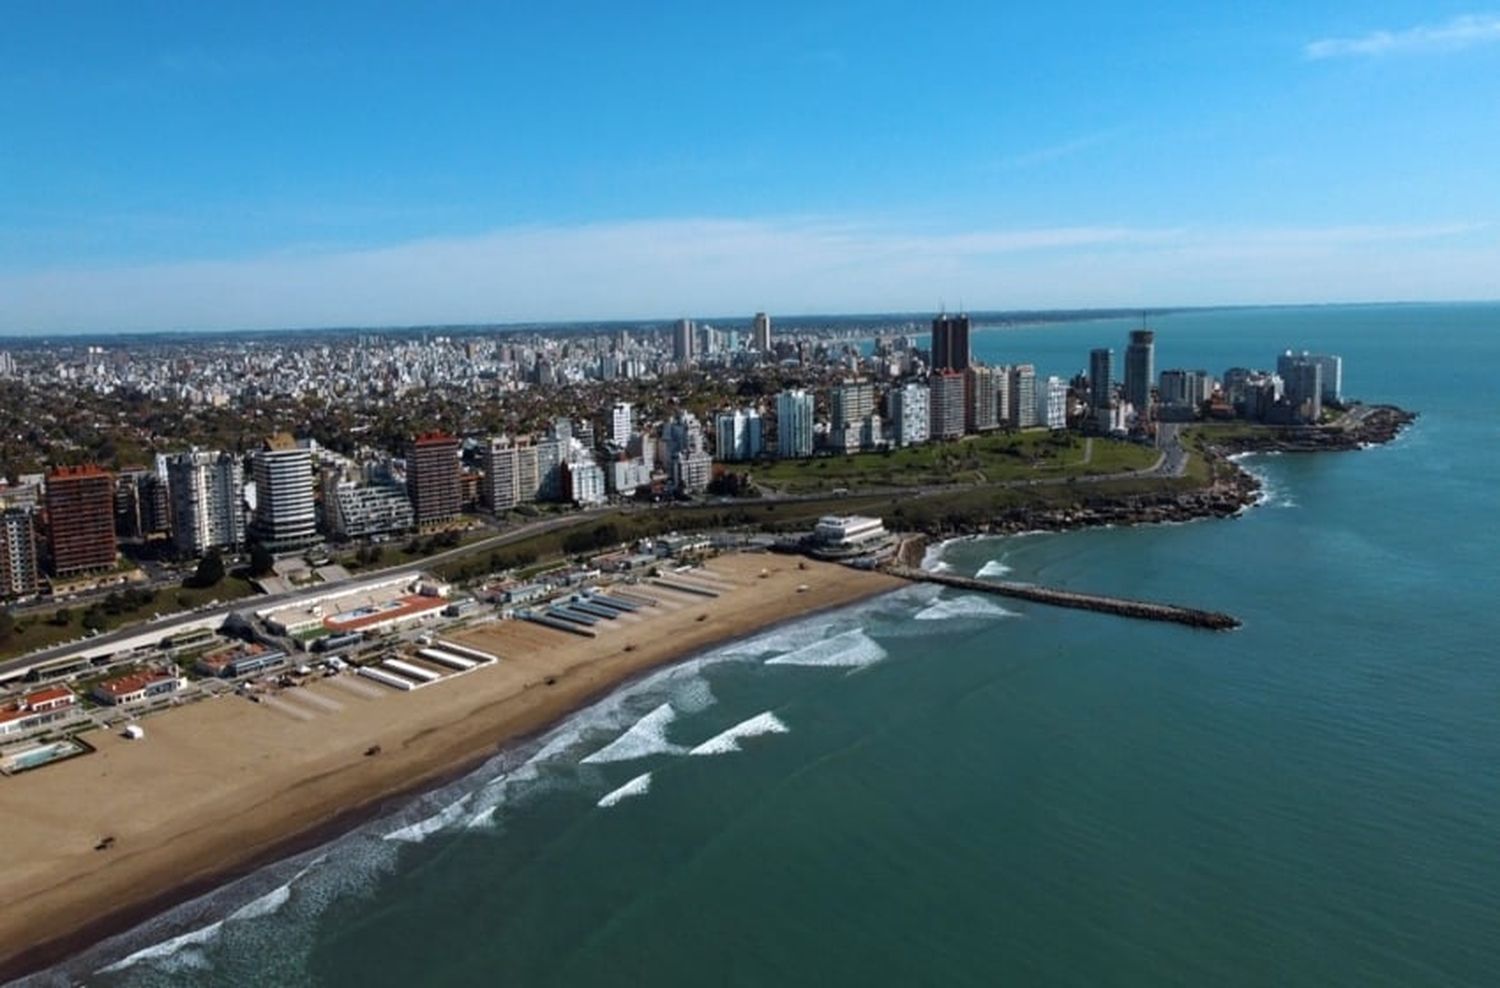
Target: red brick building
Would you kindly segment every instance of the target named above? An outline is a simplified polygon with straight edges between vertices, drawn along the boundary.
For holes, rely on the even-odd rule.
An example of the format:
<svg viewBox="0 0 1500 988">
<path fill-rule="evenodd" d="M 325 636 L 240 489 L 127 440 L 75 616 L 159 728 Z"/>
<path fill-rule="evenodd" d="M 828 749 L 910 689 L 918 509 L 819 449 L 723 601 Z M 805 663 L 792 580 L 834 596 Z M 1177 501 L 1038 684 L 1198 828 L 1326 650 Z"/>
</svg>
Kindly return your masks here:
<svg viewBox="0 0 1500 988">
<path fill-rule="evenodd" d="M 51 575 L 55 577 L 66 577 L 91 571 L 108 569 L 114 565 L 116 557 L 114 506 L 115 481 L 112 473 L 94 465 L 57 467 L 47 474 L 45 500 Z"/>
</svg>

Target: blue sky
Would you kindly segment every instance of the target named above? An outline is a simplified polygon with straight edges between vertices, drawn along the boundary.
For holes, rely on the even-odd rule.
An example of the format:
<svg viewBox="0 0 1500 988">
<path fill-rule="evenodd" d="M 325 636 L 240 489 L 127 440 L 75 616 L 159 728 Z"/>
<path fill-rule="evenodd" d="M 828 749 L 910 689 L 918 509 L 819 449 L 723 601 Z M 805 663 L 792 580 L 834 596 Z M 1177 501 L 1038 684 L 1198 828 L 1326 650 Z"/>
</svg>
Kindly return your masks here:
<svg viewBox="0 0 1500 988">
<path fill-rule="evenodd" d="M 803 312 L 1098 306 L 1500 297 L 1500 10 L 1426 3 L 1172 4 L 817 3 L 133 4 L 12 1 L 0 37 L 0 333 L 416 323 Z"/>
</svg>

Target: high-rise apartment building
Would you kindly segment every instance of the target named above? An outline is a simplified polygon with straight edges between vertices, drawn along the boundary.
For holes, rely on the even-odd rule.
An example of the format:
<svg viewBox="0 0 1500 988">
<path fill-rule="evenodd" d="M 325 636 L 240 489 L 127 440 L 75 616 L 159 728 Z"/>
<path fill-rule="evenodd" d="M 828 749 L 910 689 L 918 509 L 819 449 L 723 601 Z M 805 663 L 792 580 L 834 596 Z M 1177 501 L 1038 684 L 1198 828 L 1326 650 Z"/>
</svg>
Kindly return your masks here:
<svg viewBox="0 0 1500 988">
<path fill-rule="evenodd" d="M 1322 365 L 1308 355 L 1295 356 L 1289 351 L 1278 359 L 1278 376 L 1284 381 L 1284 397 L 1291 410 L 1293 420 L 1302 423 L 1316 423 L 1321 417 L 1323 392 Z"/>
<path fill-rule="evenodd" d="M 611 408 L 610 421 L 609 441 L 616 446 L 623 448 L 628 442 L 634 430 L 634 417 L 632 405 L 627 402 L 615 402 Z"/>
<path fill-rule="evenodd" d="M 165 465 L 171 502 L 173 544 L 179 555 L 200 556 L 212 548 L 231 548 L 244 544 L 246 534 L 243 507 L 244 470 L 238 458 L 227 453 L 193 450 L 167 457 Z"/>
<path fill-rule="evenodd" d="M 678 321 L 674 328 L 673 339 L 673 360 L 680 367 L 685 367 L 693 363 L 695 355 L 696 332 L 692 320 L 684 318 Z"/>
<path fill-rule="evenodd" d="M 0 599 L 34 595 L 39 590 L 39 569 L 32 510 L 20 508 L 0 508 Z"/>
<path fill-rule="evenodd" d="M 156 472 L 143 469 L 122 470 L 115 478 L 115 525 L 117 538 L 134 542 L 150 541 L 168 537 L 172 527 L 170 499 L 167 480 Z"/>
<path fill-rule="evenodd" d="M 416 437 L 408 446 L 406 458 L 407 495 L 412 504 L 414 521 L 418 527 L 447 522 L 457 518 L 462 510 L 461 465 L 459 458 L 461 442 L 457 437 L 435 432 Z"/>
<path fill-rule="evenodd" d="M 49 550 L 52 576 L 66 577 L 95 570 L 107 569 L 114 566 L 117 548 L 114 521 L 114 476 L 95 464 L 75 467 L 56 467 L 46 477 L 46 502 Z"/>
<path fill-rule="evenodd" d="M 769 353 L 772 348 L 772 333 L 770 317 L 764 312 L 759 312 L 754 315 L 753 326 L 753 348 L 762 353 Z"/>
<path fill-rule="evenodd" d="M 967 369 L 966 430 L 970 432 L 980 432 L 994 430 L 999 426 L 1000 411 L 996 404 L 997 392 L 994 382 L 996 371 L 992 368 L 975 365 Z"/>
<path fill-rule="evenodd" d="M 719 412 L 714 419 L 717 458 L 722 461 L 748 461 L 759 457 L 763 450 L 762 422 L 759 412 L 752 408 Z"/>
<path fill-rule="evenodd" d="M 970 318 L 966 315 L 949 315 L 945 313 L 935 318 L 932 323 L 931 344 L 933 369 L 939 371 L 949 370 L 962 372 L 970 366 Z"/>
<path fill-rule="evenodd" d="M 852 426 L 857 426 L 874 411 L 875 396 L 873 383 L 861 381 L 846 381 L 841 384 L 834 386 L 830 394 L 830 406 L 832 427 L 836 431 Z"/>
<path fill-rule="evenodd" d="M 1108 348 L 1097 348 L 1090 351 L 1089 370 L 1089 403 L 1091 410 L 1108 409 L 1113 404 L 1114 398 L 1113 363 L 1113 351 Z"/>
<path fill-rule="evenodd" d="M 815 409 L 813 396 L 800 388 L 779 393 L 777 401 L 777 453 L 780 458 L 804 458 L 812 455 L 814 446 L 814 415 Z"/>
<path fill-rule="evenodd" d="M 1125 354 L 1124 391 L 1126 401 L 1132 405 L 1140 418 L 1145 419 L 1150 417 L 1151 392 L 1154 379 L 1154 331 L 1144 330 L 1131 330 Z"/>
<path fill-rule="evenodd" d="M 1065 429 L 1067 425 L 1067 404 L 1068 388 L 1066 382 L 1055 376 L 1048 376 L 1038 389 L 1037 402 L 1039 424 L 1053 430 Z"/>
<path fill-rule="evenodd" d="M 964 435 L 966 420 L 966 378 L 963 372 L 948 370 L 933 373 L 929 378 L 929 428 L 931 437 L 937 439 L 953 439 Z"/>
<path fill-rule="evenodd" d="M 484 476 L 480 489 L 480 506 L 491 512 L 500 512 L 517 506 L 521 500 L 519 484 L 519 448 L 506 437 L 493 437 L 481 448 L 481 466 Z M 534 486 L 531 493 L 534 498 Z"/>
<path fill-rule="evenodd" d="M 291 550 L 305 547 L 317 541 L 317 520 L 310 450 L 299 445 L 290 434 L 281 433 L 268 438 L 252 455 L 252 475 L 256 489 L 255 509 L 249 530 L 250 539 L 273 551 Z"/>
<path fill-rule="evenodd" d="M 1010 368 L 1010 404 L 1008 412 L 1009 424 L 1018 429 L 1033 427 L 1037 424 L 1037 411 L 1035 369 L 1032 364 L 1019 364 Z"/>
<path fill-rule="evenodd" d="M 894 445 L 901 447 L 927 442 L 930 436 L 929 425 L 929 387 L 916 383 L 908 383 L 890 393 L 889 401 Z"/>
<path fill-rule="evenodd" d="M 1342 402 L 1342 358 L 1335 355 L 1316 354 L 1305 352 L 1298 354 L 1289 349 L 1277 358 L 1277 374 L 1285 381 L 1289 381 L 1289 368 L 1297 362 L 1310 362 L 1318 365 L 1321 388 L 1319 399 L 1319 410 L 1324 402 L 1338 404 Z"/>
</svg>

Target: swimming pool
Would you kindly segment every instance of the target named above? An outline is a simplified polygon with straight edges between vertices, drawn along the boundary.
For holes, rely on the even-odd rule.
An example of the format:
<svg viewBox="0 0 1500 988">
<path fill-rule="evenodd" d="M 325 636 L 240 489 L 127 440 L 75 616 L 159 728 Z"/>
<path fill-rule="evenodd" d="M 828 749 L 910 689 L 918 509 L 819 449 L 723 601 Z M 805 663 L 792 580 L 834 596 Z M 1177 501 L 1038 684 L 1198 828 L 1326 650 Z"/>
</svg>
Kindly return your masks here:
<svg viewBox="0 0 1500 988">
<path fill-rule="evenodd" d="M 62 740 L 26 749 L 7 756 L 0 762 L 0 771 L 11 774 L 40 767 L 50 763 L 83 754 L 91 749 L 74 740 Z"/>
</svg>

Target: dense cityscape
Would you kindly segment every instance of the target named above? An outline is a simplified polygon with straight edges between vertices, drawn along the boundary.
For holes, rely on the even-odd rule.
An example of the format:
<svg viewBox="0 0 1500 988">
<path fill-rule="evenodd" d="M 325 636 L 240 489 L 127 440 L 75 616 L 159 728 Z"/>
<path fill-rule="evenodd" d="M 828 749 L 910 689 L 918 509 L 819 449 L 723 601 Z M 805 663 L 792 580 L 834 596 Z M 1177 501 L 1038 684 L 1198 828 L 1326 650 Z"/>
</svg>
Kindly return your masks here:
<svg viewBox="0 0 1500 988">
<path fill-rule="evenodd" d="M 1033 365 L 985 366 L 971 360 L 971 317 L 940 314 L 923 348 L 912 324 L 862 336 L 858 330 L 775 333 L 770 316 L 760 312 L 745 332 L 682 320 L 664 331 L 405 339 L 362 333 L 312 342 L 174 342 L 147 349 L 51 346 L 0 354 L 0 381 L 33 422 L 29 447 L 54 449 L 63 463 L 0 462 L 0 599 L 59 595 L 123 581 L 119 553 L 190 560 L 257 547 L 264 554 L 300 553 L 326 541 L 347 544 L 462 526 L 468 513 L 499 519 L 540 502 L 584 508 L 622 500 L 686 499 L 753 492 L 757 464 L 892 450 L 1000 431 L 1045 430 L 1152 440 L 1158 423 L 1239 418 L 1285 425 L 1315 423 L 1342 400 L 1340 357 L 1284 352 L 1271 369 L 1155 370 L 1155 335 L 1149 328 L 1131 331 L 1120 360 L 1109 346 L 1093 349 L 1078 376 L 1038 378 Z M 221 412 L 242 423 L 235 448 L 200 448 L 166 422 L 136 436 L 143 463 L 120 462 L 120 441 L 105 444 L 117 462 L 93 461 L 62 425 L 52 432 L 41 396 L 86 394 L 120 411 L 149 403 L 185 408 L 188 418 Z M 512 429 L 474 429 L 473 415 L 450 410 L 389 445 L 369 441 L 371 409 L 399 410 L 437 392 Z M 320 438 L 286 427 L 254 437 L 255 408 L 311 400 L 321 409 Z M 335 411 L 353 414 L 344 437 L 327 434 Z"/>
</svg>

